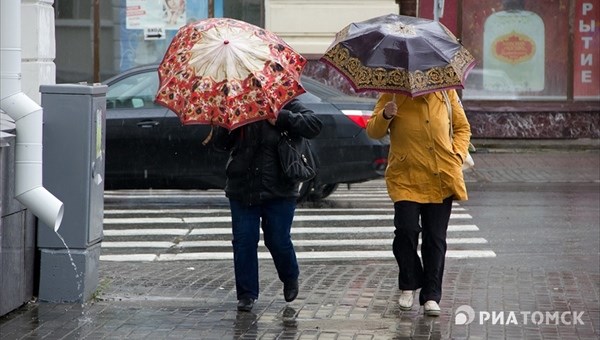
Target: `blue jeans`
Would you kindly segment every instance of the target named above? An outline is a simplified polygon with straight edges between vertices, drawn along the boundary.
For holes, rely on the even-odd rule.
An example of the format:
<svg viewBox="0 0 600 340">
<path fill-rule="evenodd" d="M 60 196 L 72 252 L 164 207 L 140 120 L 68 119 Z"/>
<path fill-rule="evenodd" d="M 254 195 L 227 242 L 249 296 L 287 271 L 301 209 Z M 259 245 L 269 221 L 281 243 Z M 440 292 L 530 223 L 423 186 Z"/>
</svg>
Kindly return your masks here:
<svg viewBox="0 0 600 340">
<path fill-rule="evenodd" d="M 258 244 L 260 237 L 260 230 L 262 226 L 264 242 L 272 257 L 280 280 L 286 284 L 298 279 L 299 269 L 291 238 L 290 232 L 296 206 L 296 199 L 280 199 L 267 201 L 260 204 L 248 206 L 239 201 L 230 199 L 230 205 L 232 220 L 234 263 L 237 299 L 248 298 L 257 299 L 259 291 L 258 258 Z"/>
</svg>

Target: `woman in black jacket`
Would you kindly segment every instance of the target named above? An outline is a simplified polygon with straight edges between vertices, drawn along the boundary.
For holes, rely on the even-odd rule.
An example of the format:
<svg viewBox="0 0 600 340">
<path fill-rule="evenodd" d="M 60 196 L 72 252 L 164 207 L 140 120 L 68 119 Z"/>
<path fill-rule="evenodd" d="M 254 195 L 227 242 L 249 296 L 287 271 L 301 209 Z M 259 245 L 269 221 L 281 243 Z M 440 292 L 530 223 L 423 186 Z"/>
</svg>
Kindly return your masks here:
<svg viewBox="0 0 600 340">
<path fill-rule="evenodd" d="M 215 147 L 231 152 L 226 168 L 226 181 L 225 194 L 229 198 L 232 220 L 234 260 L 238 311 L 250 311 L 258 297 L 259 287 L 257 250 L 262 226 L 265 244 L 271 254 L 280 279 L 284 286 L 283 292 L 286 302 L 294 301 L 298 293 L 298 285 L 299 269 L 290 234 L 298 193 L 298 183 L 288 180 L 282 172 L 277 149 L 278 143 L 282 132 L 286 131 L 291 135 L 299 135 L 305 138 L 313 138 L 319 134 L 322 124 L 316 115 L 295 98 L 284 106 L 278 114 L 277 119 L 265 120 L 245 125 L 230 132 L 222 128 L 216 128 L 213 140 Z"/>
</svg>

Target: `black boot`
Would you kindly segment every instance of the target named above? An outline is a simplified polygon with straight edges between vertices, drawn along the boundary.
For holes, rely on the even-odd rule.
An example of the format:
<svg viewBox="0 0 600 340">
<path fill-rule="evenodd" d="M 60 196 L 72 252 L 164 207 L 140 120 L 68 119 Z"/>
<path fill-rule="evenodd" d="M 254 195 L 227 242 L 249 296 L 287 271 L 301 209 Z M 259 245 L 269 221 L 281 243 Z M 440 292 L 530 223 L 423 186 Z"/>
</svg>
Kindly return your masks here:
<svg viewBox="0 0 600 340">
<path fill-rule="evenodd" d="M 298 295 L 299 289 L 298 281 L 297 279 L 288 283 L 284 283 L 284 287 L 283 292 L 285 301 L 287 302 L 291 302 L 296 299 L 297 295 Z"/>
<path fill-rule="evenodd" d="M 255 302 L 255 300 L 251 298 L 243 298 L 238 301 L 237 308 L 238 311 L 243 311 L 247 312 L 251 311 Z"/>
</svg>

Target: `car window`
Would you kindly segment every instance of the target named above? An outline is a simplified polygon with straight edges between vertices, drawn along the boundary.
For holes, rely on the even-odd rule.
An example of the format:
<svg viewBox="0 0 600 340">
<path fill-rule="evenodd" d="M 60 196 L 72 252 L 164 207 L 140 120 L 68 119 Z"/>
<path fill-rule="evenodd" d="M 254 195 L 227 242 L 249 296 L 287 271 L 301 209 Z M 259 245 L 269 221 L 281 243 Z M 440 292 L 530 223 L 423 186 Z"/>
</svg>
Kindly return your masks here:
<svg viewBox="0 0 600 340">
<path fill-rule="evenodd" d="M 308 76 L 302 76 L 301 81 L 304 88 L 307 91 L 315 97 L 316 96 L 320 100 L 306 100 L 300 97 L 300 100 L 306 102 L 317 102 L 344 103 L 347 105 L 350 103 L 355 103 L 361 105 L 365 103 L 375 105 L 375 99 L 371 97 L 365 96 L 366 97 L 348 94 L 333 86 L 324 83 Z"/>
<path fill-rule="evenodd" d="M 305 92 L 297 97 L 298 99 L 299 100 L 304 103 L 320 103 L 322 102 L 321 98 L 318 97 L 309 92 Z"/>
<path fill-rule="evenodd" d="M 123 78 L 117 80 L 113 83 L 109 84 L 106 97 L 107 103 L 107 108 L 148 108 L 158 106 L 154 102 L 155 96 L 158 89 L 158 76 L 157 72 L 142 72 Z"/>
<path fill-rule="evenodd" d="M 317 80 L 306 76 L 302 76 L 301 81 L 304 88 L 309 92 L 313 94 L 322 99 L 325 99 L 334 97 L 347 96 L 343 92 L 333 87 L 320 82 Z"/>
</svg>

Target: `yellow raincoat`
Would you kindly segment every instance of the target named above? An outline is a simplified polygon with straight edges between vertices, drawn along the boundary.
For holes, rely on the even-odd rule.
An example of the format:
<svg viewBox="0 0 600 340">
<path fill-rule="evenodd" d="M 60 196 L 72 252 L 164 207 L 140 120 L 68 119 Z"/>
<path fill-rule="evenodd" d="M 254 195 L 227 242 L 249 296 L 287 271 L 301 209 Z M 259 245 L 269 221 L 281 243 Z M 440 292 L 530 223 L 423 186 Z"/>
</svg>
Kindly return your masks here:
<svg viewBox="0 0 600 340">
<path fill-rule="evenodd" d="M 454 137 L 451 143 L 448 111 L 441 92 L 432 93 L 413 98 L 399 94 L 394 95 L 398 110 L 396 116 L 388 120 L 383 117 L 384 105 L 393 99 L 393 95 L 388 93 L 381 94 L 367 125 L 367 133 L 371 138 L 379 139 L 390 133 L 390 148 L 385 176 L 388 193 L 393 202 L 402 201 L 410 201 L 420 203 L 439 203 L 451 196 L 458 201 L 468 199 L 463 176 L 462 163 L 467 154 L 471 133 L 469 124 L 455 89 L 447 92 L 452 104 Z"/>
</svg>

